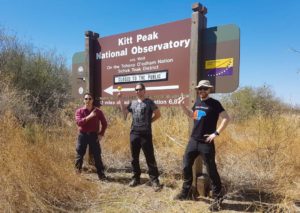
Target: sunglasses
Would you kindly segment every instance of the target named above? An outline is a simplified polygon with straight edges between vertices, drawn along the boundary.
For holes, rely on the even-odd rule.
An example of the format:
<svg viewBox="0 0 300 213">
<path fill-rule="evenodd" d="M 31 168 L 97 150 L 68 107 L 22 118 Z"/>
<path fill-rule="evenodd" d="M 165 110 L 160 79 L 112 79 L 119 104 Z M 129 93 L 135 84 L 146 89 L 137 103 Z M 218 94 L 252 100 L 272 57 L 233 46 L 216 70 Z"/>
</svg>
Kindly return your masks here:
<svg viewBox="0 0 300 213">
<path fill-rule="evenodd" d="M 135 91 L 141 91 L 145 90 L 141 88 L 139 89 L 135 89 Z"/>
<path fill-rule="evenodd" d="M 92 98 L 84 98 L 84 100 L 92 100 Z"/>
<path fill-rule="evenodd" d="M 208 89 L 209 91 L 209 87 L 201 87 L 197 88 L 198 91 L 203 90 L 207 91 Z"/>
</svg>

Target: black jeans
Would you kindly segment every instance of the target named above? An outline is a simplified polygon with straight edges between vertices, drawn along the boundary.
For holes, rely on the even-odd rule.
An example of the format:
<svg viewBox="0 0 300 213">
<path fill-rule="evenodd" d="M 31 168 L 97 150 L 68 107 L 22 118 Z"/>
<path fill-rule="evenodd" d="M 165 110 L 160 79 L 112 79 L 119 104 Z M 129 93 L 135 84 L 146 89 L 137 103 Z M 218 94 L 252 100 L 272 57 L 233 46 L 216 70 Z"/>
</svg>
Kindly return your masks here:
<svg viewBox="0 0 300 213">
<path fill-rule="evenodd" d="M 184 179 L 183 186 L 183 190 L 187 191 L 191 188 L 193 179 L 192 168 L 194 162 L 196 158 L 200 153 L 203 158 L 203 161 L 207 167 L 207 171 L 211 181 L 213 194 L 215 196 L 219 195 L 221 191 L 221 182 L 220 177 L 218 173 L 215 161 L 215 148 L 214 143 L 207 143 L 196 141 L 195 139 L 191 138 L 190 139 L 190 140 L 186 148 L 186 149 L 183 160 L 183 173 Z"/>
<path fill-rule="evenodd" d="M 87 147 L 87 145 L 89 145 L 92 151 L 94 157 L 95 165 L 98 174 L 103 174 L 104 170 L 103 161 L 102 163 L 101 154 L 101 150 L 100 145 L 98 139 L 97 133 L 80 133 L 78 137 L 76 149 L 77 154 L 76 156 L 75 167 L 80 170 L 82 169 L 84 155 L 85 155 Z"/>
<path fill-rule="evenodd" d="M 130 133 L 130 146 L 132 158 L 132 163 L 131 161 L 133 172 L 133 178 L 139 179 L 141 174 L 141 171 L 139 161 L 140 150 L 142 149 L 144 153 L 147 165 L 148 165 L 148 172 L 151 181 L 154 181 L 158 179 L 159 174 L 154 154 L 154 151 L 152 139 L 152 135 L 150 134 L 138 134 Z"/>
</svg>

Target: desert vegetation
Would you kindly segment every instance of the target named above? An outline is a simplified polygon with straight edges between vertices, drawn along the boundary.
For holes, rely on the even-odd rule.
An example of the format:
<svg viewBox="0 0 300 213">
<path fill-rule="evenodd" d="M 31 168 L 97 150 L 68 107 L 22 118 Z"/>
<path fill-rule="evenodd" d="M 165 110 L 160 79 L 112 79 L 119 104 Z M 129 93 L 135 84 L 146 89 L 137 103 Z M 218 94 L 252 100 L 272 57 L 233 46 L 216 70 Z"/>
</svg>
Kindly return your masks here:
<svg viewBox="0 0 300 213">
<path fill-rule="evenodd" d="M 75 147 L 77 130 L 74 120 L 74 110 L 82 104 L 70 98 L 69 71 L 63 58 L 52 51 L 44 51 L 19 41 L 16 36 L 9 35 L 2 29 L 0 35 L 0 165 L 0 209 L 4 212 L 197 212 L 207 212 L 208 198 L 198 198 L 204 202 L 193 201 L 181 202 L 173 200 L 173 196 L 179 191 L 182 183 L 181 176 L 182 155 L 189 136 L 188 129 L 188 119 L 179 108 L 161 108 L 162 118 L 153 124 L 153 132 L 156 156 L 164 189 L 160 192 L 155 192 L 145 185 L 130 189 L 127 185 L 131 176 L 130 169 L 129 132 L 130 120 L 124 121 L 118 107 L 102 107 L 109 124 L 105 137 L 101 143 L 102 155 L 110 182 L 98 182 L 92 168 L 86 163 L 86 171 L 81 175 L 77 175 L 74 170 Z M 300 192 L 300 116 L 298 107 L 287 105 L 278 100 L 270 87 L 264 85 L 258 88 L 244 87 L 231 94 L 221 97 L 222 102 L 232 118 L 231 125 L 216 139 L 217 159 L 218 168 L 227 193 L 224 212 L 236 211 L 247 212 L 299 212 Z M 143 170 L 147 168 L 143 155 L 141 155 L 141 163 Z M 144 182 L 148 180 L 147 174 L 143 174 Z"/>
</svg>

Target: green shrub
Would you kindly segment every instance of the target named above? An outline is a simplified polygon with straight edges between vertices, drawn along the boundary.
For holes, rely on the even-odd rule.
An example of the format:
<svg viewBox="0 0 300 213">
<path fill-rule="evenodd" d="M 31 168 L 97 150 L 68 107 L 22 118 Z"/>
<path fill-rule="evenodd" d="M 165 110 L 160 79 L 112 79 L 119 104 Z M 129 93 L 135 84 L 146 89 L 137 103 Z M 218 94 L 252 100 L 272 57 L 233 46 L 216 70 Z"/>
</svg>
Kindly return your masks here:
<svg viewBox="0 0 300 213">
<path fill-rule="evenodd" d="M 222 102 L 224 106 L 231 116 L 234 121 L 243 121 L 248 119 L 252 116 L 259 116 L 257 115 L 266 116 L 271 116 L 282 111 L 286 106 L 280 101 L 275 97 L 274 93 L 269 86 L 264 85 L 264 86 L 256 88 L 250 87 L 245 87 L 241 88 L 235 92 L 228 95 L 222 98 Z"/>
<path fill-rule="evenodd" d="M 31 45 L 21 43 L 15 36 L 5 35 L 4 30 L 0 30 L 0 81 L 7 83 L 9 81 L 13 88 L 21 94 L 24 93 L 26 94 L 27 103 L 30 103 L 30 113 L 39 119 L 39 121 L 48 123 L 53 121 L 58 110 L 62 108 L 70 99 L 70 91 L 69 76 L 70 72 L 66 66 L 65 60 L 62 56 L 57 56 L 54 51 L 44 51 L 37 49 Z M 2 89 L 0 93 L 4 93 Z"/>
</svg>

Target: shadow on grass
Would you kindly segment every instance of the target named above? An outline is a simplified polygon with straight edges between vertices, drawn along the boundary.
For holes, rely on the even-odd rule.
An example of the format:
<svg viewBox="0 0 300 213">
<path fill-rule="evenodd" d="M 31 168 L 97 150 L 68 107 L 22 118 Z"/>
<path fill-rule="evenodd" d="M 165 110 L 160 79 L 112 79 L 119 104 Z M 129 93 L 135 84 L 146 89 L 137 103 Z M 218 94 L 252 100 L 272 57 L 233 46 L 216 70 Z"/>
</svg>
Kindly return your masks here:
<svg viewBox="0 0 300 213">
<path fill-rule="evenodd" d="M 272 194 L 253 189 L 248 189 L 246 190 L 242 190 L 232 193 L 228 192 L 230 193 L 225 194 L 223 203 L 222 204 L 222 210 L 234 211 L 251 212 L 259 211 L 260 212 L 285 212 L 289 210 L 285 209 L 282 208 L 280 210 L 277 202 L 280 197 L 272 195 Z M 210 204 L 212 201 L 212 199 L 207 197 L 200 197 L 196 200 L 201 201 Z"/>
<path fill-rule="evenodd" d="M 239 201 L 254 202 L 267 203 L 274 204 L 279 200 L 284 198 L 278 195 L 275 195 L 259 189 L 252 189 L 246 186 L 241 186 L 239 190 L 235 190 L 234 192 L 227 192 L 226 197 L 229 199 Z"/>
<path fill-rule="evenodd" d="M 112 182 L 119 183 L 124 185 L 128 185 L 129 183 L 132 179 L 133 178 L 129 177 L 119 176 L 120 177 L 115 176 L 113 177 L 109 176 L 109 172 L 107 176 L 108 178 L 107 177 L 108 181 L 108 182 Z M 146 178 L 141 178 L 140 181 L 141 179 L 141 183 L 140 185 L 147 183 L 150 180 Z"/>
<path fill-rule="evenodd" d="M 276 196 L 270 193 L 256 189 L 246 189 L 247 187 L 240 186 L 240 190 L 231 191 L 230 189 L 225 195 L 224 200 L 222 207 L 222 210 L 234 211 L 243 212 L 253 212 L 257 211 L 262 212 L 287 212 L 290 210 L 286 209 L 280 208 L 277 202 L 283 199 L 281 196 Z M 131 180 L 131 175 L 132 171 L 130 167 L 125 167 L 123 168 L 107 168 L 106 173 L 108 178 L 107 181 L 110 182 L 119 183 L 124 185 L 128 185 Z M 163 183 L 165 187 L 173 189 L 178 188 L 178 183 L 173 180 L 178 180 L 182 178 L 181 174 L 173 174 L 161 173 L 161 177 L 165 178 L 167 181 Z M 192 200 L 204 202 L 211 205 L 212 199 L 208 197 L 198 197 Z M 148 177 L 144 179 L 142 176 L 141 181 L 141 185 L 149 185 L 150 181 Z M 87 169 L 84 169 L 86 173 L 93 173 L 97 171 L 91 167 Z M 142 173 L 146 173 L 148 171 L 143 168 Z M 300 203 L 296 202 L 296 207 Z M 225 182 L 224 185 L 231 186 L 226 184 Z M 172 181 L 168 181 L 170 179 Z"/>
<path fill-rule="evenodd" d="M 124 175 L 120 175 L 118 178 L 117 175 L 118 173 L 122 174 L 127 173 L 125 174 L 130 174 L 132 173 L 132 169 L 130 167 L 118 168 L 114 168 L 110 167 L 105 169 L 105 172 L 107 176 L 107 181 L 109 182 L 113 182 L 120 183 L 126 185 L 130 184 L 128 183 L 133 179 L 130 177 L 124 177 Z M 86 173 L 96 173 L 96 170 L 94 166 L 87 165 L 89 166 L 83 166 L 83 171 Z M 167 175 L 160 172 L 160 177 L 162 177 L 167 178 L 172 176 L 174 178 L 175 176 L 175 179 L 180 179 L 182 175 L 178 174 L 174 175 L 175 174 L 169 174 Z M 151 186 L 151 183 L 149 178 L 142 178 L 141 176 L 141 184 L 139 185 L 146 185 Z M 161 186 L 165 187 L 174 189 L 178 186 L 174 183 L 173 183 L 167 182 L 169 183 L 165 183 Z M 147 174 L 147 170 L 143 169 L 141 169 L 141 173 Z M 113 177 L 110 175 L 108 174 L 114 174 Z"/>
</svg>

